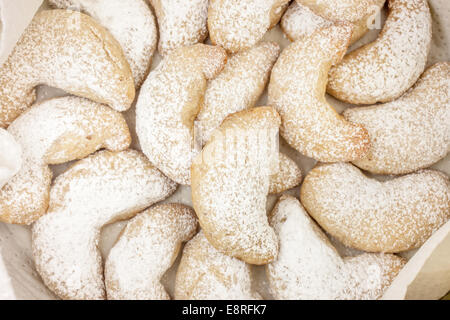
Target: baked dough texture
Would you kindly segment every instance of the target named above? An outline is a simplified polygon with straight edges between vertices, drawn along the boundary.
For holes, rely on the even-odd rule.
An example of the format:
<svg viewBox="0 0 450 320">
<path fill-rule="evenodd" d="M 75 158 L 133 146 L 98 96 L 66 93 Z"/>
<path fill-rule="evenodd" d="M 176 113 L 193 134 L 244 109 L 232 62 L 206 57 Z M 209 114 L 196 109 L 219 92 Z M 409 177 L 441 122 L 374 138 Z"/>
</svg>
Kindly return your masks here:
<svg viewBox="0 0 450 320">
<path fill-rule="evenodd" d="M 438 171 L 426 170 L 383 182 L 367 177 L 358 169 L 351 164 L 339 163 L 334 164 L 318 166 L 307 175 L 301 187 L 301 200 L 307 211 L 327 232 L 347 246 L 370 252 L 399 252 L 420 247 L 434 232 L 450 219 L 450 182 L 446 175 Z"/>
<path fill-rule="evenodd" d="M 56 165 L 83 158 L 99 149 L 104 148 L 114 151 L 121 151 L 127 149 L 131 142 L 130 132 L 123 116 L 119 113 L 106 106 L 78 97 L 64 97 L 49 100 L 35 105 L 19 117 L 9 126 L 8 131 L 22 147 L 23 163 L 20 170 L 0 191 L 0 221 L 17 224 L 30 224 L 46 213 L 48 205 L 52 173 L 48 165 Z"/>
<path fill-rule="evenodd" d="M 208 8 L 208 0 L 149 0 L 153 7 L 158 20 L 160 38 L 158 48 L 160 54 L 164 56 L 168 54 L 172 51 L 180 47 L 192 45 L 203 42 L 206 38 L 208 34 L 207 26 Z"/>
<path fill-rule="evenodd" d="M 32 227 L 32 247 L 36 268 L 47 287 L 63 299 L 89 300 L 102 299 L 106 297 L 103 273 L 103 263 L 98 249 L 100 233 L 103 226 L 119 220 L 131 218 L 144 209 L 172 194 L 177 185 L 161 174 L 140 152 L 129 150 L 117 153 L 102 151 L 80 161 L 56 179 L 51 191 L 48 214 L 39 219 Z"/>
<path fill-rule="evenodd" d="M 298 40 L 284 50 L 273 68 L 269 88 L 269 105 L 273 106 L 279 113 L 282 119 L 281 134 L 289 144 L 302 154 L 323 162 L 351 161 L 364 157 L 368 150 L 370 145 L 368 133 L 361 125 L 348 122 L 329 105 L 325 97 L 325 90 L 328 79 L 327 74 L 331 66 L 339 62 L 347 50 L 353 26 L 347 23 L 339 23 L 330 27 L 322 29 L 310 36 Z"/>
<path fill-rule="evenodd" d="M 21 146 L 17 143 L 13 136 L 7 131 L 1 128 L 0 129 L 0 190 L 20 169 L 22 165 L 22 150 Z"/>
<path fill-rule="evenodd" d="M 270 42 L 261 42 L 253 47 L 235 54 L 228 61 L 222 72 L 214 79 L 208 82 L 203 105 L 202 106 L 196 120 L 196 133 L 203 146 L 209 139 L 214 130 L 218 128 L 225 118 L 229 115 L 249 108 L 254 107 L 264 90 L 268 82 L 272 68 L 278 57 L 280 52 L 278 44 Z"/>
<path fill-rule="evenodd" d="M 278 23 L 289 3 L 290 0 L 211 0 L 208 13 L 208 27 L 212 43 L 224 47 L 227 51 L 234 52 L 250 48 L 260 41 L 266 32 Z"/>
<path fill-rule="evenodd" d="M 198 153 L 194 139 L 194 121 L 201 107 L 207 85 L 207 80 L 215 77 L 224 67 L 227 57 L 225 51 L 220 47 L 201 44 L 180 48 L 167 55 L 154 71 L 150 73 L 141 90 L 136 107 L 136 129 L 142 149 L 151 162 L 170 178 L 180 184 L 186 185 L 190 184 L 190 169 L 193 157 Z"/>
<path fill-rule="evenodd" d="M 108 300 L 170 300 L 169 295 L 160 281 L 166 271 L 172 266 L 180 251 L 182 243 L 191 239 L 197 231 L 197 219 L 195 213 L 191 208 L 178 204 L 162 204 L 153 207 L 138 215 L 130 221 L 122 232 L 118 240 L 110 252 L 105 265 L 105 282 Z"/>
<path fill-rule="evenodd" d="M 309 7 L 302 5 L 295 1 L 294 0 L 286 11 L 281 20 L 280 25 L 284 33 L 291 41 L 295 41 L 301 38 L 307 36 L 311 36 L 315 32 L 323 28 L 331 26 L 333 22 L 322 17 L 314 13 Z"/>
<path fill-rule="evenodd" d="M 353 257 L 341 257 L 322 230 L 318 226 L 308 215 L 300 203 L 295 197 L 283 196 L 276 205 L 271 215 L 270 221 L 279 238 L 280 250 L 277 260 L 267 265 L 266 269 L 272 294 L 276 299 L 299 300 L 356 300 L 370 300 L 379 299 L 406 262 L 403 259 L 391 254 L 363 254 Z"/>
<path fill-rule="evenodd" d="M 197 116 L 195 123 L 195 141 L 198 146 L 204 146 L 210 138 L 212 133 L 218 128 L 226 117 L 234 113 L 239 112 L 254 107 L 264 90 L 269 79 L 271 70 L 279 54 L 280 50 L 279 46 L 275 43 L 269 42 L 261 42 L 253 47 L 235 54 L 229 58 L 222 72 L 215 78 L 208 82 L 203 103 Z M 302 177 L 302 172 L 295 162 L 284 154 L 280 154 L 280 159 L 279 171 L 276 175 L 272 176 L 270 187 L 270 193 L 279 193 L 292 188 L 300 184 Z"/>
<path fill-rule="evenodd" d="M 349 53 L 340 64 L 332 68 L 329 74 L 328 93 L 343 101 L 354 104 L 374 104 L 378 102 L 388 102 L 398 98 L 410 88 L 418 79 L 426 67 L 427 58 L 431 46 L 432 32 L 432 21 L 429 7 L 426 0 L 389 0 L 389 14 L 384 26 L 377 40 Z"/>
<path fill-rule="evenodd" d="M 368 130 L 372 144 L 367 157 L 353 162 L 359 167 L 376 174 L 405 174 L 429 167 L 445 157 L 450 149 L 450 63 L 442 62 L 430 67 L 421 77 L 414 87 L 399 99 L 389 103 L 362 108 L 360 107 L 347 110 L 344 115 L 349 121 L 361 124 Z"/>
<path fill-rule="evenodd" d="M 302 6 L 300 7 L 306 7 L 312 11 L 315 14 L 329 21 L 333 22 L 342 21 L 352 23 L 354 28 L 351 43 L 353 43 L 362 37 L 368 30 L 370 25 L 378 14 L 379 14 L 384 5 L 385 0 L 297 0 L 296 2 Z"/>
<path fill-rule="evenodd" d="M 72 94 L 90 99 L 97 102 L 107 104 L 119 111 L 127 110 L 134 100 L 135 90 L 130 68 L 117 41 L 102 27 L 90 17 L 84 14 L 67 10 L 51 10 L 38 13 L 24 33 L 8 59 L 0 70 L 0 127 L 6 127 L 33 103 L 36 97 L 35 87 L 40 84 L 44 84 L 62 89 Z"/>
<path fill-rule="evenodd" d="M 111 33 L 120 44 L 123 50 L 131 69 L 133 76 L 136 88 L 141 86 L 150 69 L 153 55 L 156 49 L 158 33 L 154 16 L 146 0 L 49 0 L 50 4 L 61 9 L 69 9 L 81 11 L 91 16 Z"/>
<path fill-rule="evenodd" d="M 175 286 L 175 298 L 178 300 L 258 300 L 262 299 L 260 295 L 252 289 L 251 267 L 244 262 L 232 257 L 223 254 L 216 250 L 207 240 L 201 230 L 194 238 L 187 243 L 183 251 L 182 258 L 177 272 Z"/>
<path fill-rule="evenodd" d="M 216 249 L 225 254 L 242 260 L 251 264 L 265 264 L 275 259 L 278 249 L 278 242 L 275 234 L 268 224 L 266 210 L 267 196 L 269 192 L 270 176 L 278 171 L 278 128 L 280 124 L 280 118 L 274 109 L 270 107 L 260 107 L 239 112 L 228 117 L 214 134 L 201 153 L 197 156 L 192 165 L 192 198 L 194 207 L 205 235 L 209 241 Z"/>
</svg>

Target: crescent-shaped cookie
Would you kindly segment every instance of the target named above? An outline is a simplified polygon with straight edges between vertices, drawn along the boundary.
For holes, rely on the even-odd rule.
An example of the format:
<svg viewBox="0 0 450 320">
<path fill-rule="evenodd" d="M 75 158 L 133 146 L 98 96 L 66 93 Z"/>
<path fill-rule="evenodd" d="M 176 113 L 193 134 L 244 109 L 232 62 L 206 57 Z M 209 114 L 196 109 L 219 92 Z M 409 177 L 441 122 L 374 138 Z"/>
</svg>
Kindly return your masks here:
<svg viewBox="0 0 450 320">
<path fill-rule="evenodd" d="M 354 28 L 352 36 L 351 43 L 355 42 L 363 36 L 368 30 L 371 24 L 376 16 L 384 6 L 385 0 L 299 0 L 295 1 L 303 8 L 306 7 L 309 9 L 315 14 L 329 21 L 335 22 L 340 21 L 348 22 L 353 24 Z M 308 23 L 306 21 L 302 23 Z"/>
<path fill-rule="evenodd" d="M 203 104 L 195 122 L 197 139 L 201 141 L 202 145 L 206 144 L 214 130 L 218 128 L 225 118 L 229 115 L 255 106 L 257 101 L 263 92 L 268 82 L 272 68 L 278 57 L 280 52 L 278 44 L 270 42 L 262 42 L 251 48 L 240 52 L 229 58 L 222 72 L 215 78 L 208 82 Z"/>
<path fill-rule="evenodd" d="M 450 183 L 448 177 L 441 172 L 426 170 L 383 182 L 367 177 L 358 169 L 351 164 L 339 163 L 316 167 L 306 177 L 301 188 L 301 201 L 310 215 L 329 233 L 347 246 L 370 252 L 399 252 L 419 247 L 440 227 L 450 219 Z"/>
<path fill-rule="evenodd" d="M 164 204 L 155 206 L 138 215 L 130 221 L 122 232 L 118 240 L 110 252 L 105 264 L 105 282 L 108 300 L 170 300 L 169 295 L 160 281 L 165 272 L 172 266 L 180 251 L 182 243 L 188 241 L 195 235 L 197 228 L 197 219 L 192 209 L 183 205 L 175 204 Z"/>
<path fill-rule="evenodd" d="M 155 19 L 149 6 L 145 0 L 50 0 L 49 3 L 57 8 L 66 9 L 78 10 L 91 16 L 110 32 L 120 44 L 123 50 L 131 69 L 133 76 L 136 88 L 141 86 L 150 68 L 153 54 L 156 48 L 158 34 Z"/>
<path fill-rule="evenodd" d="M 106 106 L 79 97 L 64 97 L 49 100 L 35 105 L 19 117 L 9 126 L 8 130 L 22 147 L 23 157 L 23 163 L 20 170 L 0 191 L 0 221 L 17 224 L 30 224 L 46 213 L 48 205 L 52 173 L 48 165 L 56 165 L 83 158 L 101 148 L 106 148 L 112 151 L 119 151 L 127 149 L 132 141 L 124 116 Z"/>
<path fill-rule="evenodd" d="M 260 300 L 261 296 L 252 289 L 251 267 L 244 262 L 232 257 L 223 254 L 215 249 L 207 240 L 201 230 L 194 238 L 187 243 L 183 251 L 182 258 L 176 274 L 175 289 L 175 299 L 180 300 Z"/>
<path fill-rule="evenodd" d="M 0 189 L 20 170 L 22 163 L 22 150 L 21 146 L 17 143 L 13 136 L 7 131 L 1 128 L 0 129 Z"/>
<path fill-rule="evenodd" d="M 343 101 L 355 104 L 374 104 L 378 102 L 389 102 L 399 97 L 409 89 L 417 80 L 425 68 L 431 44 L 432 32 L 432 23 L 430 11 L 427 0 L 389 0 L 389 14 L 382 31 L 376 40 L 348 54 L 341 63 L 331 69 L 329 74 L 328 93 Z"/>
<path fill-rule="evenodd" d="M 206 38 L 208 33 L 207 27 L 208 7 L 208 0 L 149 0 L 155 11 L 158 21 L 160 38 L 158 48 L 160 54 L 164 56 L 168 54 L 172 51 L 180 47 L 192 45 L 203 42 Z"/>
<path fill-rule="evenodd" d="M 267 220 L 266 209 L 267 196 L 269 192 L 270 176 L 278 171 L 276 158 L 278 157 L 278 130 L 280 122 L 279 116 L 272 107 L 260 107 L 239 112 L 228 117 L 214 134 L 201 153 L 197 156 L 192 165 L 192 198 L 194 207 L 205 236 L 216 249 L 225 254 L 252 264 L 265 264 L 271 261 L 276 257 L 278 246 L 276 237 Z"/>
<path fill-rule="evenodd" d="M 136 129 L 142 149 L 151 162 L 170 178 L 180 184 L 190 185 L 190 169 L 193 157 L 197 154 L 194 138 L 194 121 L 201 107 L 207 84 L 207 79 L 212 79 L 223 69 L 227 58 L 225 51 L 221 47 L 198 44 L 191 46 L 180 48 L 167 55 L 156 69 L 150 73 L 141 90 L 136 107 Z"/>
<path fill-rule="evenodd" d="M 302 154 L 323 162 L 351 161 L 362 158 L 367 152 L 370 145 L 368 133 L 361 125 L 348 122 L 329 105 L 325 97 L 325 88 L 328 80 L 327 73 L 331 66 L 339 62 L 347 49 L 352 29 L 351 24 L 341 23 L 321 30 L 308 37 L 303 38 L 293 43 L 283 51 L 273 69 L 269 86 L 269 105 L 275 107 L 282 119 L 281 134 L 289 144 Z"/>
<path fill-rule="evenodd" d="M 106 295 L 103 274 L 103 264 L 98 247 L 100 234 L 102 227 L 115 221 L 130 218 L 151 205 L 167 197 L 175 191 L 177 185 L 161 174 L 141 153 L 131 150 L 117 153 L 102 151 L 78 162 L 70 169 L 57 178 L 51 190 L 49 212 L 37 221 L 32 227 L 32 247 L 36 268 L 47 287 L 63 299 L 89 300 L 104 299 Z"/>
<path fill-rule="evenodd" d="M 378 174 L 407 174 L 432 165 L 446 156 L 450 149 L 450 65 L 447 61 L 430 67 L 412 89 L 399 99 L 385 104 L 349 109 L 343 114 L 349 121 L 363 125 L 368 130 L 372 144 L 367 157 L 353 162 L 362 169 Z"/>
<path fill-rule="evenodd" d="M 302 5 L 295 1 L 294 0 L 286 11 L 281 20 L 280 25 L 284 33 L 291 41 L 295 41 L 301 38 L 307 36 L 311 36 L 315 32 L 323 28 L 331 26 L 333 22 L 322 17 L 314 13 L 311 9 L 306 6 Z"/>
<path fill-rule="evenodd" d="M 266 32 L 278 23 L 288 5 L 290 0 L 211 0 L 208 13 L 208 27 L 212 43 L 219 45 L 231 52 L 235 52 L 249 48 L 253 46 L 261 40 Z"/>
<path fill-rule="evenodd" d="M 91 17 L 77 12 L 66 10 L 51 10 L 38 13 L 24 33 L 11 54 L 0 70 L 0 127 L 6 127 L 34 102 L 36 97 L 35 90 L 36 85 L 44 84 L 62 89 L 74 95 L 85 97 L 97 102 L 107 104 L 119 111 L 123 111 L 129 108 L 135 97 L 135 90 L 130 68 L 117 41 L 103 28 L 94 21 Z"/>
<path fill-rule="evenodd" d="M 324 233 L 308 215 L 298 200 L 289 196 L 283 196 L 276 205 L 271 216 L 271 224 L 279 237 L 280 251 L 277 260 L 266 266 L 271 291 L 276 299 L 299 300 L 317 300 L 321 299 L 334 300 L 368 300 L 379 299 L 406 262 L 403 259 L 391 254 L 362 254 L 358 256 L 342 258 Z"/>
</svg>

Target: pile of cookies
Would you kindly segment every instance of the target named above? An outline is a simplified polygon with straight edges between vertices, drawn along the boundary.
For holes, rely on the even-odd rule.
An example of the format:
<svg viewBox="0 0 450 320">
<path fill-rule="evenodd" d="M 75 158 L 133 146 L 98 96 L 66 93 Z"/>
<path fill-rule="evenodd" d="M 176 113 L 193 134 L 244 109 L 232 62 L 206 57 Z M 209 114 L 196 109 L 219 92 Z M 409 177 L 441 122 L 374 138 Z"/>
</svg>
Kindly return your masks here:
<svg viewBox="0 0 450 320">
<path fill-rule="evenodd" d="M 0 140 L 15 140 L 21 149 L 22 162 L 0 189 L 0 222 L 31 225 L 33 255 L 37 271 L 48 288 L 63 299 L 171 299 L 161 280 L 180 255 L 175 284 L 174 299 L 263 299 L 253 273 L 253 265 L 264 265 L 271 296 L 277 299 L 379 299 L 407 261 L 396 254 L 419 247 L 450 218 L 450 180 L 445 174 L 428 168 L 445 157 L 450 149 L 450 62 L 440 62 L 425 70 L 432 37 L 432 20 L 427 0 L 387 0 L 388 16 L 378 39 L 349 53 L 348 47 L 367 33 L 371 24 L 385 4 L 385 0 L 95 0 L 49 0 L 52 10 L 39 11 L 0 70 Z M 129 220 L 104 262 L 99 251 L 101 228 L 118 220 Z M 278 148 L 280 135 L 298 153 L 318 161 L 318 165 L 304 177 L 298 164 Z M 178 185 L 191 186 L 193 208 L 177 203 L 159 203 L 174 193 Z M 277 43 L 261 41 L 268 30 L 279 24 L 292 43 L 282 51 Z M 36 86 L 43 84 L 64 90 L 70 95 L 36 103 Z M 131 149 L 132 134 L 122 112 L 135 108 L 135 127 L 141 151 Z M 351 257 L 341 257 L 328 236 L 361 253 Z M 328 101 L 326 92 L 341 101 L 355 105 L 340 115 Z M 54 179 L 51 166 L 71 162 L 70 167 Z M 281 194 L 271 213 L 266 212 L 269 194 Z M 301 185 L 299 199 L 282 193 Z M 255 106 L 268 87 L 268 106 Z M 156 49 L 163 60 L 150 72 Z M 367 174 L 390 175 L 383 182 Z M 21 153 L 6 144 L 9 153 Z M 202 44 L 208 37 L 212 45 Z"/>
</svg>

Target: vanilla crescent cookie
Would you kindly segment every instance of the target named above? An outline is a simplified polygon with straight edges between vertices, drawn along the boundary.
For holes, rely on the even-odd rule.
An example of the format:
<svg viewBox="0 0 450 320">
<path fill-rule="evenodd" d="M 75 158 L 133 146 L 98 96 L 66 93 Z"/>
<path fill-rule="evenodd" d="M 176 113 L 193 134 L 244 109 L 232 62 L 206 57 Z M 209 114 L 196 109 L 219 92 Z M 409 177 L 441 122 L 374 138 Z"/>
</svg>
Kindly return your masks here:
<svg viewBox="0 0 450 320">
<path fill-rule="evenodd" d="M 203 42 L 206 38 L 208 33 L 207 27 L 208 7 L 208 0 L 149 0 L 155 11 L 158 21 L 160 38 L 158 48 L 160 54 L 164 56 L 168 54 L 175 49 L 180 47 L 192 45 Z"/>
<path fill-rule="evenodd" d="M 343 101 L 355 104 L 374 104 L 378 102 L 389 102 L 399 97 L 415 83 L 425 68 L 432 37 L 432 21 L 429 7 L 426 0 L 389 0 L 389 14 L 382 31 L 376 40 L 348 54 L 341 63 L 331 69 L 329 74 L 328 93 Z"/>
<path fill-rule="evenodd" d="M 448 177 L 441 172 L 426 170 L 383 182 L 366 177 L 362 172 L 351 164 L 343 163 L 318 166 L 307 175 L 301 187 L 301 200 L 307 211 L 327 232 L 347 246 L 370 252 L 399 252 L 419 247 L 440 227 L 450 219 L 450 183 Z"/>
<path fill-rule="evenodd" d="M 322 17 L 314 13 L 311 9 L 306 6 L 300 4 L 295 1 L 294 0 L 286 11 L 281 20 L 280 25 L 284 33 L 291 41 L 295 41 L 301 38 L 307 36 L 311 36 L 315 32 L 323 28 L 331 26 L 333 22 Z"/>
<path fill-rule="evenodd" d="M 222 46 L 228 51 L 235 52 L 252 47 L 261 40 L 267 31 L 278 23 L 288 5 L 290 0 L 211 0 L 208 12 L 208 27 L 212 43 Z"/>
<path fill-rule="evenodd" d="M 52 173 L 49 166 L 63 163 L 82 158 L 102 148 L 106 148 L 112 151 L 119 151 L 127 149 L 131 142 L 130 132 L 123 116 L 119 113 L 106 106 L 78 97 L 64 97 L 49 100 L 35 105 L 20 116 L 9 126 L 8 131 L 22 147 L 23 163 L 20 170 L 0 191 L 0 221 L 17 224 L 30 224 L 46 213 L 48 205 Z"/>
<path fill-rule="evenodd" d="M 193 158 L 197 152 L 194 137 L 194 121 L 201 107 L 208 80 L 214 78 L 224 67 L 227 57 L 225 51 L 219 47 L 200 44 L 177 49 L 165 57 L 155 70 L 150 73 L 141 90 L 136 107 L 136 129 L 142 149 L 151 162 L 170 178 L 180 184 L 190 185 L 190 169 Z"/>
<path fill-rule="evenodd" d="M 279 55 L 280 51 L 278 44 L 271 42 L 261 42 L 253 47 L 235 54 L 229 58 L 222 72 L 214 79 L 208 82 L 203 104 L 195 122 L 198 138 L 201 142 L 202 146 L 208 141 L 213 131 L 218 128 L 225 118 L 229 115 L 255 106 L 257 101 L 263 92 L 269 79 L 271 70 Z"/>
<path fill-rule="evenodd" d="M 124 111 L 130 107 L 135 95 L 135 90 L 130 68 L 117 41 L 102 27 L 89 16 L 77 12 L 66 10 L 50 10 L 38 13 L 24 33 L 11 54 L 0 70 L 0 127 L 6 127 L 33 103 L 36 97 L 35 90 L 36 85 L 44 84 L 62 89 L 72 94 L 90 99 L 97 102 L 107 104 L 119 111 Z"/>
<path fill-rule="evenodd" d="M 282 118 L 281 134 L 289 144 L 302 154 L 323 162 L 351 161 L 364 157 L 370 145 L 368 133 L 361 125 L 348 122 L 329 105 L 325 97 L 325 88 L 328 80 L 327 73 L 331 66 L 339 62 L 347 50 L 352 28 L 349 23 L 340 23 L 330 27 L 322 29 L 311 36 L 303 38 L 293 43 L 283 51 L 273 69 L 269 86 L 269 105 L 274 106 Z"/>
<path fill-rule="evenodd" d="M 386 0 L 297 0 L 296 2 L 301 10 L 305 10 L 305 7 L 317 16 L 332 22 L 342 21 L 351 23 L 354 27 L 351 43 L 355 42 L 365 34 L 383 7 Z M 307 21 L 297 23 L 308 23 L 308 19 Z"/>
<path fill-rule="evenodd" d="M 49 212 L 37 221 L 32 227 L 32 247 L 36 268 L 47 287 L 63 299 L 102 299 L 106 297 L 103 272 L 103 264 L 98 247 L 100 234 L 102 227 L 116 221 L 132 217 L 154 203 L 164 199 L 175 191 L 176 185 L 157 170 L 141 153 L 131 150 L 116 153 L 107 151 L 101 151 L 80 161 L 57 178 L 51 190 Z"/>
<path fill-rule="evenodd" d="M 379 299 L 404 265 L 406 261 L 392 254 L 362 254 L 358 256 L 342 258 L 324 233 L 308 215 L 298 200 L 289 196 L 283 196 L 276 205 L 270 218 L 271 224 L 279 237 L 280 249 L 277 260 L 267 265 L 266 269 L 271 291 L 276 299 L 299 300 L 316 300 L 320 299 L 337 300 L 368 300 Z"/>
<path fill-rule="evenodd" d="M 136 87 L 140 87 L 150 69 L 153 55 L 156 49 L 158 33 L 154 16 L 148 4 L 145 0 L 49 0 L 50 4 L 58 8 L 67 9 L 78 10 L 90 15 L 111 33 L 120 44 L 123 50 L 131 69 Z"/>
<path fill-rule="evenodd" d="M 169 295 L 160 281 L 165 272 L 172 266 L 180 251 L 182 243 L 188 241 L 195 235 L 197 228 L 197 219 L 194 212 L 191 208 L 178 204 L 165 204 L 154 206 L 133 218 L 122 232 L 118 240 L 110 252 L 105 264 L 105 282 L 108 300 L 170 300 Z"/>
<path fill-rule="evenodd" d="M 280 152 L 278 161 L 279 163 L 277 172 L 270 177 L 269 194 L 277 194 L 293 188 L 297 186 L 301 183 L 303 176 L 302 170 L 299 167 L 294 160 L 293 160 L 286 155 Z"/>
<path fill-rule="evenodd" d="M 258 300 L 262 299 L 260 295 L 252 289 L 251 267 L 243 261 L 225 255 L 216 250 L 207 240 L 201 230 L 194 238 L 187 243 L 183 251 L 181 260 L 177 271 L 175 285 L 175 299 L 180 300 Z"/>
<path fill-rule="evenodd" d="M 194 207 L 205 236 L 216 249 L 225 254 L 252 264 L 265 264 L 273 260 L 277 256 L 278 244 L 275 234 L 268 224 L 266 212 L 266 205 L 270 184 L 270 177 L 278 171 L 278 130 L 280 123 L 280 117 L 272 107 L 260 107 L 239 112 L 228 117 L 214 134 L 201 153 L 195 159 L 192 165 L 192 198 Z"/>
<path fill-rule="evenodd" d="M 0 128 L 0 190 L 13 176 L 17 174 L 21 167 L 22 163 L 22 150 L 21 146 L 17 143 L 13 136 L 7 131 Z"/>
<path fill-rule="evenodd" d="M 431 166 L 446 156 L 450 149 L 450 62 L 436 63 L 426 71 L 412 89 L 399 99 L 382 105 L 376 105 L 368 107 L 349 109 L 343 114 L 348 120 L 363 125 L 368 131 L 372 142 L 372 146 L 366 158 L 354 162 L 358 167 L 376 174 L 407 174 Z"/>
</svg>

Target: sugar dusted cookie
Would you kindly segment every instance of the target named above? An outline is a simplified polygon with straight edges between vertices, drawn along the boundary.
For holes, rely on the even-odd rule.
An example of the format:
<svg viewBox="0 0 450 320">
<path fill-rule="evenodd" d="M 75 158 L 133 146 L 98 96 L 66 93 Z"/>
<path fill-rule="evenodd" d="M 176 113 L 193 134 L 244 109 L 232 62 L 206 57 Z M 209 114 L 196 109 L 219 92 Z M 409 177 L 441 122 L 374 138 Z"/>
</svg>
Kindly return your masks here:
<svg viewBox="0 0 450 320">
<path fill-rule="evenodd" d="M 340 163 L 315 167 L 306 177 L 301 187 L 301 201 L 310 215 L 329 233 L 347 246 L 370 252 L 399 252 L 420 247 L 432 234 L 436 230 L 450 219 L 450 183 L 448 178 L 445 174 L 435 171 L 422 171 L 383 182 L 366 177 L 360 170 L 350 164 Z"/>
<path fill-rule="evenodd" d="M 136 87 L 140 87 L 144 80 L 150 68 L 153 54 L 156 49 L 157 39 L 157 29 L 155 19 L 149 5 L 144 0 L 49 0 L 50 4 L 58 8 L 65 9 L 79 10 L 91 16 L 110 32 L 120 44 L 123 50 L 131 69 Z"/>
<path fill-rule="evenodd" d="M 320 299 L 341 300 L 371 300 L 380 298 L 405 263 L 403 259 L 391 254 L 362 254 L 358 256 L 342 258 L 338 253 L 324 233 L 308 215 L 298 200 L 288 196 L 283 196 L 273 210 L 271 217 L 271 224 L 279 238 L 280 248 L 278 259 L 266 266 L 271 291 L 276 299 L 301 300 L 316 300 Z"/>
<path fill-rule="evenodd" d="M 280 25 L 285 35 L 292 41 L 294 41 L 306 36 L 311 36 L 315 32 L 323 28 L 331 26 L 333 22 L 324 18 L 321 16 L 314 13 L 311 9 L 306 6 L 302 5 L 295 1 L 294 0 L 286 11 L 281 20 Z"/>
<path fill-rule="evenodd" d="M 190 169 L 193 157 L 197 154 L 194 138 L 194 121 L 201 107 L 207 84 L 207 80 L 215 77 L 224 67 L 227 57 L 225 52 L 221 47 L 198 44 L 197 45 L 180 48 L 167 55 L 156 69 L 150 73 L 141 90 L 136 107 L 136 129 L 142 149 L 151 162 L 170 178 L 178 183 L 186 185 L 190 184 Z"/>
<path fill-rule="evenodd" d="M 428 53 L 431 45 L 432 31 L 432 20 L 427 0 L 389 0 L 389 15 L 379 37 L 375 41 L 349 53 L 340 64 L 332 68 L 329 74 L 328 93 L 343 101 L 355 104 L 374 104 L 378 102 L 389 102 L 399 97 L 409 89 L 417 80 L 425 69 Z"/>
<path fill-rule="evenodd" d="M 81 13 L 65 10 L 51 10 L 38 13 L 24 33 L 6 62 L 0 69 L 0 127 L 6 127 L 35 101 L 35 87 L 40 84 L 44 84 L 62 89 L 72 94 L 88 98 L 97 102 L 107 104 L 119 111 L 127 110 L 134 100 L 135 90 L 130 68 L 123 54 L 122 48 L 112 35 L 90 17 Z"/>
<path fill-rule="evenodd" d="M 277 59 L 280 52 L 280 48 L 276 43 L 268 42 L 262 42 L 249 49 L 242 51 L 230 57 L 222 72 L 214 79 L 208 82 L 203 105 L 202 106 L 195 122 L 198 138 L 202 142 L 202 146 L 208 141 L 214 130 L 218 128 L 225 118 L 229 115 L 255 106 L 257 101 L 263 92 L 268 82 L 272 68 Z"/>
<path fill-rule="evenodd" d="M 278 249 L 278 243 L 275 234 L 268 224 L 266 212 L 266 204 L 270 186 L 270 177 L 278 171 L 278 128 L 281 120 L 275 110 L 270 107 L 260 107 L 239 112 L 228 117 L 214 134 L 201 153 L 197 156 L 192 165 L 192 200 L 201 226 L 207 239 L 216 249 L 225 254 L 252 264 L 265 264 L 275 259 Z"/>
<path fill-rule="evenodd" d="M 380 174 L 407 174 L 431 166 L 446 156 L 450 149 L 450 65 L 447 61 L 430 67 L 412 89 L 399 99 L 385 104 L 349 109 L 343 114 L 349 121 L 361 124 L 367 129 L 371 138 L 372 144 L 367 157 L 353 162 L 359 167 L 370 172 Z"/>
<path fill-rule="evenodd" d="M 158 20 L 160 37 L 158 49 L 161 55 L 165 56 L 175 49 L 180 47 L 192 45 L 203 42 L 206 38 L 208 33 L 207 27 L 208 5 L 209 0 L 149 0 L 155 11 Z"/>
<path fill-rule="evenodd" d="M 207 240 L 201 230 L 194 238 L 187 243 L 184 249 L 181 261 L 177 272 L 175 286 L 175 299 L 180 300 L 258 300 L 262 297 L 252 289 L 251 267 L 243 261 L 225 255 L 216 250 Z"/>
<path fill-rule="evenodd" d="M 195 235 L 197 227 L 197 220 L 194 212 L 191 208 L 177 204 L 164 204 L 155 206 L 138 215 L 129 222 L 121 234 L 118 240 L 110 252 L 105 265 L 105 280 L 108 300 L 167 300 L 171 298 L 160 281 L 165 272 L 171 267 L 177 257 L 183 243 L 189 240 Z"/>
<path fill-rule="evenodd" d="M 269 194 L 277 194 L 293 188 L 297 186 L 301 183 L 303 174 L 302 171 L 294 161 L 286 155 L 282 153 L 279 153 L 279 163 L 277 172 L 270 177 Z"/>
<path fill-rule="evenodd" d="M 0 189 L 20 170 L 22 163 L 22 149 L 16 141 L 12 135 L 5 130 L 0 128 Z"/>
<path fill-rule="evenodd" d="M 36 268 L 47 286 L 62 299 L 102 299 L 106 297 L 103 275 L 103 265 L 98 246 L 101 229 L 104 225 L 132 217 L 144 209 L 168 196 L 175 191 L 177 185 L 161 174 L 140 152 L 129 150 L 117 153 L 102 151 L 80 161 L 56 179 L 51 191 L 49 212 L 37 221 L 32 227 L 32 247 Z"/>
<path fill-rule="evenodd" d="M 279 113 L 282 119 L 281 134 L 289 144 L 302 154 L 323 162 L 351 161 L 363 158 L 367 152 L 370 145 L 369 137 L 366 130 L 360 125 L 348 122 L 329 105 L 325 97 L 325 88 L 328 80 L 327 73 L 331 66 L 339 62 L 347 50 L 352 28 L 350 24 L 341 23 L 321 30 L 309 37 L 305 37 L 295 42 L 285 49 L 276 63 L 273 69 L 269 86 L 269 105 L 273 106 Z"/>
<path fill-rule="evenodd" d="M 297 10 L 306 10 L 330 22 L 344 21 L 352 24 L 354 28 L 351 43 L 355 42 L 365 34 L 382 8 L 386 0 L 297 0 L 296 2 L 299 6 Z M 299 21 L 296 23 L 303 24 L 308 23 L 308 20 L 304 21 L 305 22 Z"/>
<path fill-rule="evenodd" d="M 47 211 L 52 173 L 48 166 L 59 164 L 83 158 L 99 149 L 104 148 L 114 151 L 120 151 L 128 148 L 131 142 L 130 132 L 123 116 L 119 113 L 106 106 L 79 97 L 63 97 L 49 100 L 35 105 L 19 117 L 9 126 L 8 131 L 16 140 L 22 148 L 23 163 L 19 171 L 0 191 L 0 221 L 18 224 L 29 224 L 35 221 Z"/>
<path fill-rule="evenodd" d="M 278 23 L 288 5 L 290 0 L 211 0 L 208 13 L 208 25 L 211 41 L 215 44 L 222 46 L 228 51 L 235 52 L 249 48 L 253 46 L 261 40 L 266 32 Z"/>
</svg>

